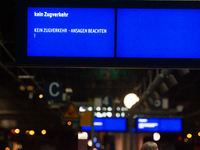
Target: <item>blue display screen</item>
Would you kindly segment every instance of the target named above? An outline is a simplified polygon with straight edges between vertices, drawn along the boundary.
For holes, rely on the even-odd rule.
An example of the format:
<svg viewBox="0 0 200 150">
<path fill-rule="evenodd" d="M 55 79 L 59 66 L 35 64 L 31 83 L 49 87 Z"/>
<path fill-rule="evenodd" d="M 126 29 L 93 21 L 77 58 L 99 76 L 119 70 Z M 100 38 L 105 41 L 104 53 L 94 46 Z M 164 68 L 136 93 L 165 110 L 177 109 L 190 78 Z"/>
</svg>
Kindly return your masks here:
<svg viewBox="0 0 200 150">
<path fill-rule="evenodd" d="M 137 118 L 137 122 L 136 127 L 138 132 L 181 132 L 182 130 L 182 119 L 178 118 Z"/>
<path fill-rule="evenodd" d="M 199 9 L 127 9 L 117 9 L 117 50 L 116 55 L 120 58 L 200 58 L 200 18 L 199 20 L 200 13 Z"/>
<path fill-rule="evenodd" d="M 57 57 L 106 57 L 110 58 L 114 57 L 114 50 L 115 28 L 115 9 L 109 8 L 52 8 L 28 7 L 27 24 L 27 56 Z"/>
<path fill-rule="evenodd" d="M 94 118 L 94 131 L 109 131 L 107 132 L 111 131 L 122 132 L 126 131 L 127 127 L 127 123 L 126 118 Z M 91 131 L 92 129 L 92 127 L 90 126 L 83 126 L 81 127 L 82 131 Z"/>
</svg>

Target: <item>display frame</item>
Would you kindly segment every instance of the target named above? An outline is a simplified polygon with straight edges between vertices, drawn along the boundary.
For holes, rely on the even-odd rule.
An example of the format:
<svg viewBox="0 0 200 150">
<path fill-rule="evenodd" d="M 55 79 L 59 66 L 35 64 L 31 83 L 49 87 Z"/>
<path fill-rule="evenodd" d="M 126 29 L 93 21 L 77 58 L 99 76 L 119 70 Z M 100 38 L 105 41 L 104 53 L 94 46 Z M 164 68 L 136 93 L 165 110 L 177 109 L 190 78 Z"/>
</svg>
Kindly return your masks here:
<svg viewBox="0 0 200 150">
<path fill-rule="evenodd" d="M 115 58 L 105 58 L 71 57 L 33 57 L 27 56 L 27 7 L 50 7 L 83 8 L 112 8 L 116 9 L 115 12 L 116 14 L 117 12 L 117 8 L 161 8 L 166 9 L 164 8 L 179 9 L 200 9 L 200 2 L 196 1 L 143 1 L 119 2 L 104 2 L 100 1 L 96 2 L 92 1 L 83 2 L 79 1 L 76 2 L 60 0 L 56 1 L 52 0 L 48 1 L 45 0 L 41 1 L 32 1 L 34 0 L 27 1 L 23 1 L 17 2 L 17 26 L 16 30 L 17 34 L 16 40 L 17 44 L 16 59 L 17 66 L 32 67 L 36 66 L 41 67 L 102 67 L 125 68 L 200 68 L 200 59 L 164 58 L 116 58 L 116 42 L 117 36 L 116 32 L 117 28 L 117 14 L 115 15 L 115 44 Z"/>
</svg>

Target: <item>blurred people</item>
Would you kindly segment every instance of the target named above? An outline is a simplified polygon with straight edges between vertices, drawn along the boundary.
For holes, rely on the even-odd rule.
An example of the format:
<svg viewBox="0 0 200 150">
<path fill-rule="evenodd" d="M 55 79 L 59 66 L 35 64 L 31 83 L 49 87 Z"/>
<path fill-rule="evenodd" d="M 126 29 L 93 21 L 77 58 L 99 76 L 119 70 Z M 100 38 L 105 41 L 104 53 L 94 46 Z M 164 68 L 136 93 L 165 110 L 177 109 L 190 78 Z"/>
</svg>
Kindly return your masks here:
<svg viewBox="0 0 200 150">
<path fill-rule="evenodd" d="M 159 150 L 158 147 L 157 143 L 156 143 L 152 141 L 147 141 L 149 142 L 145 142 L 142 146 L 140 150 Z"/>
</svg>

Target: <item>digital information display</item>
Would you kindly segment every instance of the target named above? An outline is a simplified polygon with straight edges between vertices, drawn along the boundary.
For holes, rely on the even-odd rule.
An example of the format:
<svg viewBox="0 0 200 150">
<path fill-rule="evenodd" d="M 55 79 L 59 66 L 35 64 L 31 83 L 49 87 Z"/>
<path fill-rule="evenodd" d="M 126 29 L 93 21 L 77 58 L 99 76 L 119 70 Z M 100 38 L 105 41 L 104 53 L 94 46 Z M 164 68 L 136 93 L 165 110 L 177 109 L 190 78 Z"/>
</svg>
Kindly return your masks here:
<svg viewBox="0 0 200 150">
<path fill-rule="evenodd" d="M 27 56 L 32 56 L 55 57 L 114 57 L 115 21 L 115 9 L 97 8 L 52 8 L 28 7 L 27 42 Z"/>
<path fill-rule="evenodd" d="M 135 2 L 119 3 L 121 2 L 109 3 L 104 2 L 98 3 L 85 3 L 67 2 L 63 0 L 35 1 L 32 0 L 28 1 L 23 1 L 17 2 L 17 52 L 16 57 L 17 65 L 22 66 L 36 66 L 81 67 L 119 67 L 150 68 L 200 68 L 200 7 L 199 2 L 174 2 L 168 1 L 144 2 Z"/>
<path fill-rule="evenodd" d="M 94 131 L 106 131 L 110 132 L 108 131 L 124 132 L 127 130 L 127 122 L 126 118 L 94 118 Z M 90 126 L 82 126 L 81 129 L 83 131 L 92 131 L 92 127 Z"/>
<path fill-rule="evenodd" d="M 136 128 L 137 132 L 181 132 L 182 130 L 182 119 L 178 118 L 137 118 L 136 123 Z"/>
<path fill-rule="evenodd" d="M 118 9 L 117 12 L 117 57 L 136 58 L 200 58 L 200 21 L 199 17 L 200 13 L 200 10 L 196 9 Z"/>
</svg>

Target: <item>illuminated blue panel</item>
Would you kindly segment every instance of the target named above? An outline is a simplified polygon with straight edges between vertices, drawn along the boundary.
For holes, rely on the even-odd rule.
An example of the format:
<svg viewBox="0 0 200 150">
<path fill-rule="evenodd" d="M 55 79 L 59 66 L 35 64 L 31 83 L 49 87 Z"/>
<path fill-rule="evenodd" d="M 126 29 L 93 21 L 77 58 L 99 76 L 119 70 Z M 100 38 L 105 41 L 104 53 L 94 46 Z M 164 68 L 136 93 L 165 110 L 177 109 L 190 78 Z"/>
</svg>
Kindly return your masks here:
<svg viewBox="0 0 200 150">
<path fill-rule="evenodd" d="M 104 119 L 102 118 L 94 118 L 94 131 L 103 131 L 104 129 L 104 125 L 105 127 L 104 123 Z"/>
<path fill-rule="evenodd" d="M 200 18 L 199 20 L 200 13 L 200 9 L 117 9 L 117 50 L 116 55 L 120 58 L 200 58 Z"/>
<path fill-rule="evenodd" d="M 182 130 L 182 120 L 177 118 L 178 119 L 172 118 L 165 118 L 164 120 L 164 118 L 160 120 L 160 132 L 181 132 Z"/>
<path fill-rule="evenodd" d="M 108 132 L 110 131 L 123 132 L 127 130 L 127 123 L 126 118 L 94 118 L 94 131 L 108 131 Z M 90 126 L 82 126 L 81 129 L 83 131 L 91 131 L 92 129 L 92 127 Z"/>
<path fill-rule="evenodd" d="M 126 118 L 105 118 L 104 121 L 104 131 L 126 131 Z"/>
<path fill-rule="evenodd" d="M 114 46 L 115 16 L 115 9 L 99 8 L 49 8 L 29 7 L 28 9 L 27 40 L 27 56 L 55 57 L 106 57 L 110 58 L 114 57 Z"/>
<path fill-rule="evenodd" d="M 137 131 L 140 132 L 181 132 L 182 130 L 182 119 L 178 118 L 138 118 L 137 121 Z"/>
<path fill-rule="evenodd" d="M 156 117 L 156 119 L 152 118 L 139 118 L 137 122 L 138 122 L 137 125 L 137 131 L 140 131 L 138 132 L 143 131 L 150 132 L 154 132 L 159 130 L 159 121 Z"/>
</svg>

